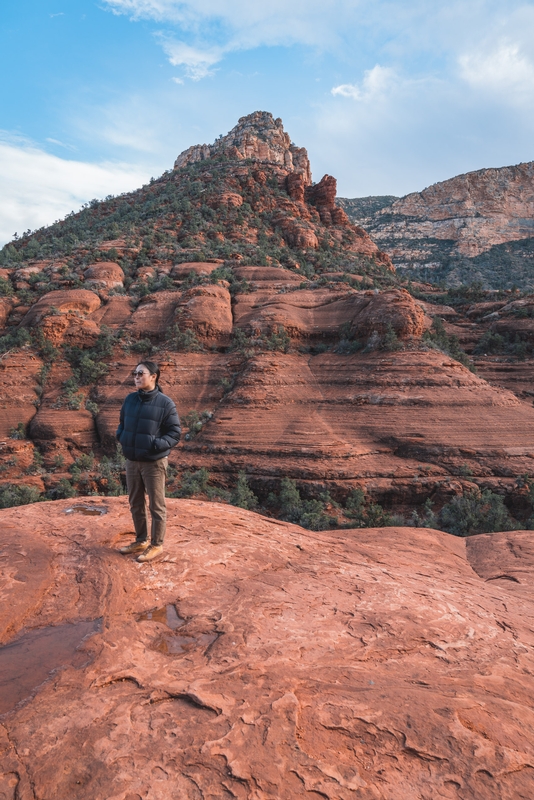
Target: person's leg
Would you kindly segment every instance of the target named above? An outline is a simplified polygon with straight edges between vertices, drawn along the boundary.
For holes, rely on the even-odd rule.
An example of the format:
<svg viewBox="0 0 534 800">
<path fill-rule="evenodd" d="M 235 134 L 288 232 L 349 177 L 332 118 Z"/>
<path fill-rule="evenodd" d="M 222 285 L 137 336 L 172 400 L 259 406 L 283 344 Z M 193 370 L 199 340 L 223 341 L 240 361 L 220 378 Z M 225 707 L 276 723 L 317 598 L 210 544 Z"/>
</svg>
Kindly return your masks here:
<svg viewBox="0 0 534 800">
<path fill-rule="evenodd" d="M 136 542 L 146 542 L 148 537 L 147 518 L 147 513 L 145 495 L 145 486 L 142 473 L 143 463 L 126 460 L 126 476 L 130 509 L 136 533 Z"/>
<path fill-rule="evenodd" d="M 167 457 L 154 462 L 145 462 L 142 467 L 143 478 L 149 501 L 149 508 L 152 520 L 151 525 L 151 546 L 159 546 L 163 545 L 166 529 L 166 517 L 165 484 L 168 459 Z"/>
</svg>

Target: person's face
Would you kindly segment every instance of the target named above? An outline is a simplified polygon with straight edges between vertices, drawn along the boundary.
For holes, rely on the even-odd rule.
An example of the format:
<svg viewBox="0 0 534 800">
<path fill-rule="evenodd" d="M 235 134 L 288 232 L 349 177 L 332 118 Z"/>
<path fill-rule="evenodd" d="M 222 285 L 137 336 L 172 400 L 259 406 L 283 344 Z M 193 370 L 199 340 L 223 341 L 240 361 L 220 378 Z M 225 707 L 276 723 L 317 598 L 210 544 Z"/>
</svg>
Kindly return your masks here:
<svg viewBox="0 0 534 800">
<path fill-rule="evenodd" d="M 155 387 L 157 378 L 156 374 L 151 374 L 145 365 L 141 364 L 135 368 L 133 373 L 135 386 L 137 390 L 141 389 L 145 391 L 152 391 Z"/>
</svg>

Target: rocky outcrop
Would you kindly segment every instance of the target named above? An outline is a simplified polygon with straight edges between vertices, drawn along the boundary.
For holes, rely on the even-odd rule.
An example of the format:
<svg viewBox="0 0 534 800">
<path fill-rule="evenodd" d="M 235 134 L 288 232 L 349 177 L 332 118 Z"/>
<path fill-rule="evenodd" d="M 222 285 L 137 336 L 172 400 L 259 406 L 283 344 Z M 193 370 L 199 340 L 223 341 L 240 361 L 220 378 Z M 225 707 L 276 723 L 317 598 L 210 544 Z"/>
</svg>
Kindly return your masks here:
<svg viewBox="0 0 534 800">
<path fill-rule="evenodd" d="M 338 204 L 345 209 L 352 220 L 363 225 L 383 250 L 387 251 L 396 267 L 416 277 L 421 275 L 437 280 L 445 278 L 452 284 L 480 280 L 488 287 L 507 288 L 516 285 L 526 288 L 534 288 L 531 267 L 534 249 L 534 161 L 515 166 L 480 170 L 455 177 L 399 199 L 393 198 L 386 204 L 339 199 Z"/>
<path fill-rule="evenodd" d="M 345 330 L 366 343 L 372 335 L 383 336 L 389 329 L 402 339 L 412 336 L 420 336 L 424 328 L 424 313 L 421 308 L 405 290 L 392 290 L 382 294 L 371 292 L 349 293 L 341 288 L 337 291 L 302 289 L 278 295 L 264 289 L 257 292 L 240 296 L 235 306 L 234 314 L 236 326 L 256 334 L 273 332 L 280 325 L 294 338 L 326 341 L 339 338 L 341 331 Z"/>
<path fill-rule="evenodd" d="M 213 145 L 199 145 L 190 148 L 180 155 L 174 164 L 176 172 L 190 164 L 206 163 L 206 182 L 210 188 L 205 203 L 214 210 L 239 209 L 248 199 L 243 191 L 244 185 L 256 195 L 253 204 L 256 211 L 268 212 L 274 229 L 281 231 L 283 238 L 289 247 L 299 250 L 317 250 L 324 239 L 324 232 L 317 224 L 327 229 L 334 242 L 342 243 L 345 249 L 369 257 L 382 266 L 392 269 L 389 257 L 381 251 L 361 227 L 354 228 L 344 211 L 335 203 L 337 182 L 333 176 L 325 175 L 318 184 L 312 184 L 310 165 L 306 150 L 293 145 L 280 120 L 265 112 L 256 112 L 240 119 L 238 125 L 227 135 L 218 139 Z M 210 162 L 215 159 L 216 165 L 218 156 L 237 163 L 233 178 L 215 192 L 210 191 L 213 177 L 209 169 Z M 284 189 L 287 195 L 267 196 L 267 175 Z M 261 164 L 261 169 L 255 167 L 250 176 L 246 175 L 239 163 L 246 160 Z"/>
<path fill-rule="evenodd" d="M 89 266 L 89 267 L 84 273 L 85 283 L 92 288 L 105 288 L 109 289 L 116 288 L 122 288 L 124 280 L 124 273 L 120 266 L 113 262 L 100 262 Z"/>
<path fill-rule="evenodd" d="M 45 317 L 72 314 L 80 316 L 85 316 L 97 310 L 101 304 L 100 299 L 96 293 L 83 289 L 74 289 L 48 292 L 44 295 L 33 305 L 24 318 L 22 324 L 26 327 L 32 327 L 39 324 Z"/>
<path fill-rule="evenodd" d="M 289 135 L 285 132 L 281 118 L 274 119 L 270 113 L 258 111 L 239 119 L 238 123 L 227 135 L 219 137 L 212 145 L 196 145 L 189 148 L 177 157 L 174 165 L 175 169 L 220 155 L 233 160 L 248 159 L 255 161 L 278 165 L 291 172 L 302 175 L 305 185 L 311 184 L 311 173 L 309 161 L 305 148 L 296 147 L 291 141 Z"/>
<path fill-rule="evenodd" d="M 315 533 L 239 509 L 204 502 L 169 500 L 169 524 L 163 561 L 145 568 L 115 551 L 133 537 L 126 498 L 88 497 L 0 512 L 4 602 L 1 606 L 0 787 L 6 798 L 42 797 L 69 800 L 142 797 L 296 799 L 317 796 L 340 800 L 422 800 L 460 796 L 465 800 L 513 800 L 530 797 L 534 773 L 532 587 L 534 559 L 530 530 L 462 540 L 428 529 L 391 528 Z"/>
</svg>

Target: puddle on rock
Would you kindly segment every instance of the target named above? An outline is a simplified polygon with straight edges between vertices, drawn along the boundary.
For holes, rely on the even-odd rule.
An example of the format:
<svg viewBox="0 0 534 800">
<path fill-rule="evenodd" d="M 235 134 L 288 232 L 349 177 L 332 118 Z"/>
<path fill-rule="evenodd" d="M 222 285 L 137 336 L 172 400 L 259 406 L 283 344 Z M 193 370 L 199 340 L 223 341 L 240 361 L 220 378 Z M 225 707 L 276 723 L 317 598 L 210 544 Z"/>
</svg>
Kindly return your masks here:
<svg viewBox="0 0 534 800">
<path fill-rule="evenodd" d="M 181 654 L 199 648 L 206 648 L 214 642 L 218 637 L 218 633 L 203 633 L 195 636 L 179 635 L 165 635 L 159 638 L 154 646 L 154 649 L 165 654 Z"/>
<path fill-rule="evenodd" d="M 219 634 L 212 632 L 202 632 L 188 635 L 174 633 L 188 622 L 178 615 L 175 605 L 168 604 L 162 607 L 143 612 L 135 618 L 139 621 L 150 621 L 162 623 L 173 631 L 162 634 L 151 646 L 153 650 L 167 654 L 181 654 L 199 648 L 207 648 L 218 638 Z"/>
<path fill-rule="evenodd" d="M 96 516 L 103 515 L 107 513 L 107 509 L 101 506 L 77 505 L 69 508 L 65 510 L 65 514 L 77 513 L 92 516 Z"/>
<path fill-rule="evenodd" d="M 172 604 L 168 604 L 160 608 L 153 609 L 142 613 L 137 617 L 137 621 L 151 621 L 163 623 L 172 630 L 176 630 L 184 625 L 186 621 L 177 614 L 176 607 Z"/>
<path fill-rule="evenodd" d="M 80 647 L 90 636 L 102 630 L 102 619 L 100 619 L 47 627 L 28 631 L 12 641 L 0 647 L 0 716 L 13 709 L 17 704 L 31 695 L 53 672 L 66 666 L 83 667 L 89 662 L 90 658 Z"/>
</svg>

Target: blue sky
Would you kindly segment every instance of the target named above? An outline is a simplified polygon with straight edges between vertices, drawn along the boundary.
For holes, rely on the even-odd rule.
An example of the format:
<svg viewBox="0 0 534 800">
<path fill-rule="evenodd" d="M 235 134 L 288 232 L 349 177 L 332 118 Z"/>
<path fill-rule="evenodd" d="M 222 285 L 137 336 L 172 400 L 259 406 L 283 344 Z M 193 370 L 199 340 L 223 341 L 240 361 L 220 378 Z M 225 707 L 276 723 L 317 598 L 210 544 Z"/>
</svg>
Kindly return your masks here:
<svg viewBox="0 0 534 800">
<path fill-rule="evenodd" d="M 373 194 L 404 194 L 467 171 L 534 160 L 534 3 L 509 0 L 271 0 L 264 4 L 245 0 L 3 0 L 0 12 L 0 182 L 0 244 L 10 239 L 14 233 L 55 221 L 88 200 L 134 188 L 171 167 L 176 155 L 192 144 L 210 142 L 233 127 L 240 116 L 262 109 L 282 118 L 295 144 L 307 147 L 315 180 L 327 173 L 337 176 L 339 195 L 352 197 Z"/>
</svg>

